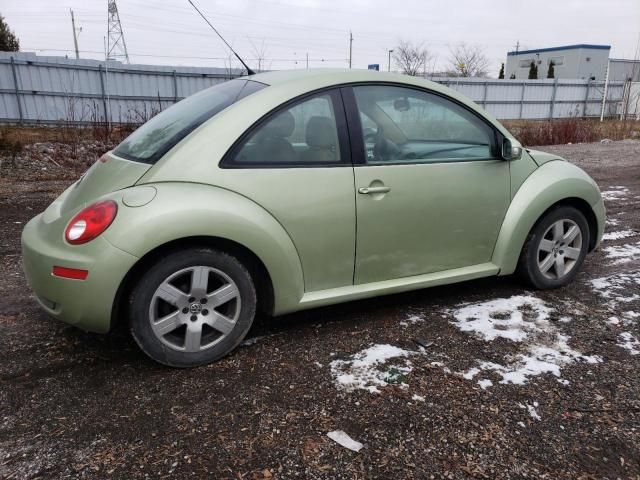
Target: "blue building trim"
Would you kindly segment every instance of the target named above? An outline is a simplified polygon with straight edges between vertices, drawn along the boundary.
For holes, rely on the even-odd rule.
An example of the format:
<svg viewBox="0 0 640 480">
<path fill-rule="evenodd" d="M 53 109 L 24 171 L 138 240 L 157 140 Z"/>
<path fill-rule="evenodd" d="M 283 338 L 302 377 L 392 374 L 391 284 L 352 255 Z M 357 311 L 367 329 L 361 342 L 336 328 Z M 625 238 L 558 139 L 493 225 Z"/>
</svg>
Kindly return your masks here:
<svg viewBox="0 0 640 480">
<path fill-rule="evenodd" d="M 513 51 L 508 52 L 507 55 L 510 56 L 532 54 L 547 52 L 566 50 L 581 49 L 604 50 L 610 50 L 612 46 L 608 45 L 603 45 L 581 44 L 572 45 L 546 48 L 530 50 L 522 50 L 517 52 Z"/>
</svg>

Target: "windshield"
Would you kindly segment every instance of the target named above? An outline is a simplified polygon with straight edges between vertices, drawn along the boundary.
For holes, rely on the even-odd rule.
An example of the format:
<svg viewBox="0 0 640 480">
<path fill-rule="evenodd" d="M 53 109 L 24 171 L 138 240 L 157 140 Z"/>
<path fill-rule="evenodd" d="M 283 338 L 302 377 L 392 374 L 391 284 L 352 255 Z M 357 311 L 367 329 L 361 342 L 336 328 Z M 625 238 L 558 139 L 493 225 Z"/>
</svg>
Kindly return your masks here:
<svg viewBox="0 0 640 480">
<path fill-rule="evenodd" d="M 258 82 L 242 79 L 238 79 L 224 82 L 199 92 L 180 101 L 151 119 L 135 131 L 115 148 L 114 154 L 130 160 L 153 164 L 157 161 L 171 148 L 197 127 L 237 101 L 267 86 Z"/>
</svg>

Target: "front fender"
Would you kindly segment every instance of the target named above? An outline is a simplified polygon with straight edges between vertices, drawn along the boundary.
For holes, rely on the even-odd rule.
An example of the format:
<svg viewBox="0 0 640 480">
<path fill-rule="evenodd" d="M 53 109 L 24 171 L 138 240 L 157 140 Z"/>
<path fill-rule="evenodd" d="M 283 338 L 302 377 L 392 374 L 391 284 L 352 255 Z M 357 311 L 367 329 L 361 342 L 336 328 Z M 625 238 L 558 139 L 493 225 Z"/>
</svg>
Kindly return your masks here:
<svg viewBox="0 0 640 480">
<path fill-rule="evenodd" d="M 585 172 L 578 167 L 566 161 L 557 160 L 546 163 L 535 170 L 525 181 L 515 195 L 505 216 L 496 244 L 493 255 L 492 262 L 500 268 L 500 275 L 507 275 L 514 272 L 524 243 L 529 233 L 537 221 L 547 209 L 559 201 L 570 198 L 580 198 L 589 204 L 594 212 L 598 225 L 598 239 L 604 228 L 604 207 L 600 208 L 602 200 L 598 186 Z"/>
<path fill-rule="evenodd" d="M 115 221 L 104 234 L 105 238 L 116 247 L 139 258 L 154 249 L 169 242 L 189 237 L 200 236 L 217 237 L 233 241 L 251 250 L 264 264 L 271 278 L 274 292 L 274 313 L 281 313 L 290 311 L 297 306 L 304 292 L 304 279 L 300 260 L 293 242 L 278 221 L 261 207 L 245 197 L 227 190 L 207 185 L 191 183 L 168 182 L 151 184 L 157 191 L 155 198 L 140 207 L 128 207 L 122 201 L 123 196 L 139 187 L 124 190 L 110 194 L 119 202 L 119 210 Z"/>
</svg>

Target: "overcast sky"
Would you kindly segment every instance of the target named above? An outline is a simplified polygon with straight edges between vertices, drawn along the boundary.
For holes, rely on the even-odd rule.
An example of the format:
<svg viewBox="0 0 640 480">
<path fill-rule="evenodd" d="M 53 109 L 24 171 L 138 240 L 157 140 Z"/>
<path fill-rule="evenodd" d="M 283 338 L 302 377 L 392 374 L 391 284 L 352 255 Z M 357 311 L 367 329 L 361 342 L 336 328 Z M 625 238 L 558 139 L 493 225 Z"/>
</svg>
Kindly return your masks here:
<svg viewBox="0 0 640 480">
<path fill-rule="evenodd" d="M 353 33 L 353 68 L 366 68 L 369 63 L 380 63 L 382 69 L 387 69 L 387 54 L 401 39 L 426 45 L 434 56 L 432 69 L 446 70 L 450 47 L 460 42 L 481 45 L 492 64 L 490 75 L 495 76 L 506 55 L 519 41 L 520 49 L 537 48 L 583 43 L 612 45 L 611 56 L 617 58 L 633 58 L 636 54 L 640 31 L 640 0 L 397 0 L 389 1 L 341 0 L 234 0 L 228 1 L 194 0 L 211 21 L 251 66 L 256 66 L 256 51 L 264 50 L 266 61 L 263 67 L 272 69 L 305 68 L 307 53 L 310 67 L 347 67 L 349 52 L 349 30 Z M 228 53 L 226 48 L 185 0 L 117 0 L 131 63 L 212 66 L 224 67 Z M 81 57 L 104 59 L 103 39 L 107 28 L 107 0 L 0 0 L 0 12 L 19 38 L 22 50 L 45 55 L 74 55 L 69 7 L 75 11 L 76 27 L 83 27 L 78 39 Z"/>
</svg>

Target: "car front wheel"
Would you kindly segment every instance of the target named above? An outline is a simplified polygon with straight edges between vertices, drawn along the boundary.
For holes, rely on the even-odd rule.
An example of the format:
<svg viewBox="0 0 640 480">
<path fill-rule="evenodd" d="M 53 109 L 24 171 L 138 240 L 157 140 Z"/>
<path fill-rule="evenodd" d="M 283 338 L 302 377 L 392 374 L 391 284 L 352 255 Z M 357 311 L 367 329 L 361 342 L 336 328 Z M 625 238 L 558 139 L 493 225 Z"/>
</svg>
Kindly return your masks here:
<svg viewBox="0 0 640 480">
<path fill-rule="evenodd" d="M 190 367 L 212 362 L 231 352 L 244 338 L 252 324 L 256 309 L 256 293 L 252 279 L 246 268 L 234 257 L 223 252 L 204 248 L 176 252 L 165 257 L 141 276 L 130 297 L 130 327 L 133 337 L 144 352 L 157 362 L 174 367 Z"/>
<path fill-rule="evenodd" d="M 519 272 L 524 279 L 535 288 L 546 289 L 561 287 L 571 282 L 577 274 L 583 262 L 587 252 L 589 243 L 589 230 L 587 222 L 583 214 L 578 210 L 569 206 L 562 206 L 547 213 L 536 225 L 529 234 L 521 255 L 519 263 Z"/>
</svg>

